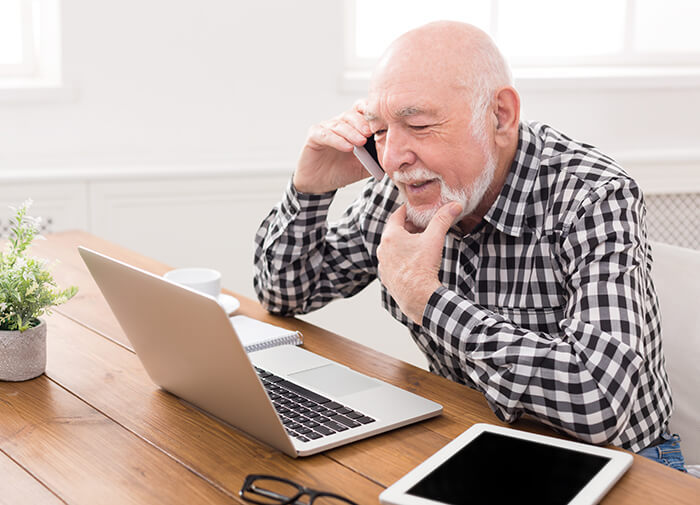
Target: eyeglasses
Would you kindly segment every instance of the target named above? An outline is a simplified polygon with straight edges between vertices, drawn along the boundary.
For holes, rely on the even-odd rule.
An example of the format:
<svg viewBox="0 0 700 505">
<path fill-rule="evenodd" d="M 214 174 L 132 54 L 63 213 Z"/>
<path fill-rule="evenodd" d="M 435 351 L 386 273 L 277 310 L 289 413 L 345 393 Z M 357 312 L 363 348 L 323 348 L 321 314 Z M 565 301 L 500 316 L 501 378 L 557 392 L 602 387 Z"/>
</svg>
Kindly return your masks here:
<svg viewBox="0 0 700 505">
<path fill-rule="evenodd" d="M 262 505 L 357 505 L 355 502 L 333 493 L 319 491 L 301 486 L 293 481 L 284 478 L 268 475 L 260 475 L 255 474 L 247 476 L 239 493 L 240 497 L 249 502 Z M 299 501 L 304 495 L 308 496 L 308 501 Z"/>
</svg>

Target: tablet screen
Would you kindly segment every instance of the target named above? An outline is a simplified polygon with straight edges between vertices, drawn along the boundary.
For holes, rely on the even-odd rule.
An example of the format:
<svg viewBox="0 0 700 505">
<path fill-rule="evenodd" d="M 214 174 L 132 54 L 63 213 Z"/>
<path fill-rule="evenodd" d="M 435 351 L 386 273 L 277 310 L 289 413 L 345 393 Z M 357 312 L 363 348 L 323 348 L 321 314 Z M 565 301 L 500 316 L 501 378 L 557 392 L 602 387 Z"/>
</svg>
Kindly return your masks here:
<svg viewBox="0 0 700 505">
<path fill-rule="evenodd" d="M 541 504 L 562 505 L 568 503 L 608 462 L 609 458 L 484 431 L 473 440 L 408 490 L 408 494 L 453 505 L 468 503 L 517 503 L 525 501 Z"/>
</svg>

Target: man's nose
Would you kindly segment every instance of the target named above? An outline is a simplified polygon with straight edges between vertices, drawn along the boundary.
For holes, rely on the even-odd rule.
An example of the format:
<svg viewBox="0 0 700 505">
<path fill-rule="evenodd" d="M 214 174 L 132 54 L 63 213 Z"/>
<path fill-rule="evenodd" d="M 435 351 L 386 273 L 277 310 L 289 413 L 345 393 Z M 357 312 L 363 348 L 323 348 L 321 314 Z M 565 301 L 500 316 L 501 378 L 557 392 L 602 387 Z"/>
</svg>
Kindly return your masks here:
<svg viewBox="0 0 700 505">
<path fill-rule="evenodd" d="M 387 130 L 383 147 L 383 151 L 381 154 L 381 165 L 383 169 L 391 175 L 391 172 L 410 166 L 415 162 L 416 156 L 412 149 L 410 139 L 399 130 Z"/>
</svg>

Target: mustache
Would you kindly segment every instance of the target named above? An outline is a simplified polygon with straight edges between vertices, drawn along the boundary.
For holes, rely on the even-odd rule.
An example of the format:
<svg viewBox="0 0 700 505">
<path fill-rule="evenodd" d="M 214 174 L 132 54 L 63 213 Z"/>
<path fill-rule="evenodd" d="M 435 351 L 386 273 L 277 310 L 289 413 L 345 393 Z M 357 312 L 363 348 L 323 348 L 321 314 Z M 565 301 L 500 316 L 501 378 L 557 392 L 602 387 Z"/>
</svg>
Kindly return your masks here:
<svg viewBox="0 0 700 505">
<path fill-rule="evenodd" d="M 422 167 L 418 167 L 405 171 L 400 171 L 393 174 L 392 180 L 395 182 L 404 183 L 408 183 L 419 180 L 429 180 L 436 179 L 443 183 L 443 178 L 438 174 Z"/>
</svg>

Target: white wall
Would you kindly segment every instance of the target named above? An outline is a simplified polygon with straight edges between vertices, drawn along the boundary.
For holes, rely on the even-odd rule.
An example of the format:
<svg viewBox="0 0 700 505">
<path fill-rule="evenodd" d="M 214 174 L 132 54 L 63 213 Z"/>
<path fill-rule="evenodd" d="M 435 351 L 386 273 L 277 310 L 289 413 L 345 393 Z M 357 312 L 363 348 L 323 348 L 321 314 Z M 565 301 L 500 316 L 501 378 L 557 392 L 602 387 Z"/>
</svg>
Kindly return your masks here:
<svg viewBox="0 0 700 505">
<path fill-rule="evenodd" d="M 337 95 L 342 59 L 340 2 L 314 1 L 295 2 L 275 1 L 236 2 L 229 0 L 205 0 L 200 2 L 160 0 L 107 2 L 86 0 L 62 0 L 64 80 L 74 93 L 61 103 L 37 103 L 3 104 L 0 116 L 1 168 L 39 164 L 50 166 L 66 164 L 96 167 L 111 163 L 193 163 L 250 159 L 293 161 L 310 122 L 323 118 L 352 102 L 352 97 Z"/>
<path fill-rule="evenodd" d="M 38 211 L 51 213 L 55 229 L 80 227 L 175 265 L 207 263 L 223 270 L 227 286 L 250 295 L 251 234 L 269 207 L 281 194 L 309 125 L 343 111 L 363 92 L 342 82 L 344 20 L 342 2 L 322 0 L 237 2 L 230 0 L 177 1 L 163 0 L 106 2 L 90 0 L 62 0 L 63 57 L 65 90 L 55 95 L 4 93 L 0 87 L 0 209 L 34 195 Z M 582 82 L 543 86 L 539 81 L 520 81 L 524 116 L 547 122 L 618 157 L 639 180 L 646 191 L 700 191 L 700 80 L 690 78 L 657 81 L 640 86 L 624 81 Z M 338 332 L 355 337 L 417 363 L 423 363 L 401 330 L 380 311 L 376 287 L 356 301 L 332 306 L 311 318 Z M 352 322 L 346 315 L 363 313 Z"/>
<path fill-rule="evenodd" d="M 90 0 L 62 0 L 64 79 L 70 91 L 59 103 L 34 102 L 10 103 L 0 101 L 0 170 L 29 166 L 88 166 L 99 170 L 109 164 L 230 162 L 250 159 L 293 164 L 309 124 L 336 114 L 352 103 L 360 92 L 341 92 L 343 53 L 343 2 L 321 0 L 236 2 L 231 0 L 205 0 L 198 2 L 163 0 L 106 2 Z M 689 80 L 675 79 L 646 89 L 597 87 L 587 92 L 582 83 L 562 88 L 543 88 L 523 82 L 523 115 L 544 120 L 615 154 L 642 149 L 699 149 L 700 79 Z"/>
</svg>

